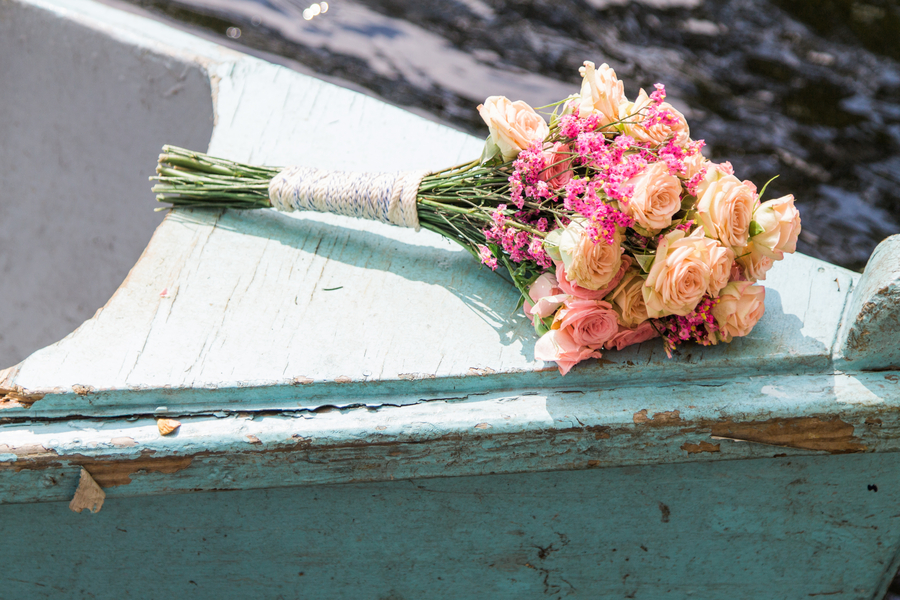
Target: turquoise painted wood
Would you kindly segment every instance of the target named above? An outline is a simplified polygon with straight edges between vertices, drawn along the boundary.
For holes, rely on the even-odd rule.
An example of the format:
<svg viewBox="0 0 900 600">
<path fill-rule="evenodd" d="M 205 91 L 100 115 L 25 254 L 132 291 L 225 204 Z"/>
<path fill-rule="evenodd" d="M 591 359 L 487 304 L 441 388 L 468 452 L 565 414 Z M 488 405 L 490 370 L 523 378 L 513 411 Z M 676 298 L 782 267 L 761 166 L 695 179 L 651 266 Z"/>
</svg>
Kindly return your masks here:
<svg viewBox="0 0 900 600">
<path fill-rule="evenodd" d="M 890 453 L 814 456 L 473 477 L 421 479 L 380 483 L 300 487 L 108 500 L 99 514 L 73 514 L 62 502 L 0 506 L 4 598 L 119 598 L 123 597 L 396 599 L 455 598 L 519 600 L 526 598 L 621 598 L 731 600 L 830 598 L 871 599 L 879 577 L 890 569 L 897 538 L 900 471 Z M 6 540 L 24 540 L 14 552 Z"/>
<path fill-rule="evenodd" d="M 245 597 L 379 598 L 805 598 L 880 599 L 900 561 L 900 235 L 885 240 L 861 275 L 798 254 L 777 265 L 767 280 L 766 315 L 751 335 L 726 346 L 690 349 L 670 360 L 656 341 L 580 365 L 563 379 L 553 365 L 534 360 L 532 327 L 514 314 L 515 292 L 436 235 L 325 215 L 188 211 L 168 214 L 122 285 L 102 309 L 74 332 L 0 374 L 0 598 Z M 143 105 L 146 119 L 117 144 L 158 146 L 154 119 L 182 132 L 213 115 L 209 152 L 241 160 L 377 170 L 445 167 L 479 154 L 481 142 L 376 101 L 86 0 L 0 0 L 0 61 L 29 60 L 11 32 L 41 32 L 42 63 L 71 77 L 96 71 L 92 51 L 123 79 L 109 82 L 119 103 Z M 67 508 L 84 467 L 108 498 L 100 512 L 76 514 Z M 47 77 L 37 110 L 50 115 L 68 80 Z M 177 418 L 182 427 L 164 438 L 156 427 L 158 417 Z M 130 205 L 132 195 L 112 187 L 104 203 Z M 29 140 L 38 156 L 58 143 L 51 136 Z M 66 172 L 45 174 L 51 186 L 65 187 Z M 143 86 L 173 77 L 178 89 Z M 88 102 L 65 109 L 76 114 L 97 109 Z M 4 140 L 34 133 L 0 129 Z M 190 99 L 174 109 L 169 98 Z"/>
</svg>

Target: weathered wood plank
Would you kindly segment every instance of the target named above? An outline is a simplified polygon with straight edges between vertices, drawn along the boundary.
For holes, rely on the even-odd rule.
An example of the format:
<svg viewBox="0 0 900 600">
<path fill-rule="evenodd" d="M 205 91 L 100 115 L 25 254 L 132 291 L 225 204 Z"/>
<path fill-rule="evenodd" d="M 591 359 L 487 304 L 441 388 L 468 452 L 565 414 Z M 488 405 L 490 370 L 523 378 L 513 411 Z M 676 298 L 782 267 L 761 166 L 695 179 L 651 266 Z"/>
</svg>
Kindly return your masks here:
<svg viewBox="0 0 900 600">
<path fill-rule="evenodd" d="M 432 400 L 410 405 L 306 410 L 261 414 L 221 411 L 212 415 L 179 418 L 183 425 L 172 435 L 161 437 L 153 418 L 91 419 L 0 425 L 0 503 L 61 500 L 69 496 L 81 465 L 114 497 L 219 489 L 233 489 L 552 470 L 578 470 L 625 465 L 715 461 L 807 454 L 832 454 L 900 451 L 900 373 L 887 372 L 852 375 L 745 377 L 725 383 L 676 384 L 581 392 L 472 393 L 453 400 Z"/>
<path fill-rule="evenodd" d="M 883 592 L 900 531 L 900 474 L 893 454 L 858 454 L 627 467 L 575 472 L 536 473 L 107 500 L 101 513 L 75 515 L 62 503 L 0 506 L 0 540 L 28 540 L 21 544 L 0 543 L 0 588 L 12 598 L 114 598 L 148 596 L 213 598 L 281 597 L 406 599 L 421 598 L 449 599 L 604 598 L 739 600 L 818 598 L 870 600 Z"/>
</svg>

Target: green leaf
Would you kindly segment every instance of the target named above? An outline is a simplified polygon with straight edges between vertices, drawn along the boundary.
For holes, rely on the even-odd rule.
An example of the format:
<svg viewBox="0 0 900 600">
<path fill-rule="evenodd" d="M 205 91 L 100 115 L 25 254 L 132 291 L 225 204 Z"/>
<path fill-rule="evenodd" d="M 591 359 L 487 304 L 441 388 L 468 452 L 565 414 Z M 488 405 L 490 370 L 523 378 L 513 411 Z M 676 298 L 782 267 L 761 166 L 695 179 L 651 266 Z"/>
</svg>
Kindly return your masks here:
<svg viewBox="0 0 900 600">
<path fill-rule="evenodd" d="M 755 221 L 751 221 L 749 228 L 749 237 L 751 238 L 765 231 L 762 226 L 761 226 Z"/>
<path fill-rule="evenodd" d="M 644 273 L 649 273 L 655 259 L 655 254 L 634 254 L 634 256 L 641 268 Z"/>
<path fill-rule="evenodd" d="M 630 227 L 639 234 L 644 237 L 653 238 L 657 235 L 653 231 L 645 229 L 637 224 L 635 224 Z"/>
<path fill-rule="evenodd" d="M 493 136 L 489 135 L 487 139 L 480 159 L 480 163 L 483 164 L 491 160 L 500 154 L 500 149 L 494 141 Z"/>
</svg>

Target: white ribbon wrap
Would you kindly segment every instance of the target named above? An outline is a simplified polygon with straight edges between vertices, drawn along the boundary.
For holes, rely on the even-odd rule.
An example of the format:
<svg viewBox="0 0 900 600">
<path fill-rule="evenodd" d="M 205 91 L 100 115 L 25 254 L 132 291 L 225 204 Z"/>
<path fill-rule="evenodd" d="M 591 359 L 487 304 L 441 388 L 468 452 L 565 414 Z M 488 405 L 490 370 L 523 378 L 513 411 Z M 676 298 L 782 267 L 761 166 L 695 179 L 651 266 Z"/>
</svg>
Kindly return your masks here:
<svg viewBox="0 0 900 600">
<path fill-rule="evenodd" d="M 374 173 L 321 170 L 307 167 L 289 167 L 279 172 L 269 184 L 269 198 L 273 207 L 281 211 L 308 210 L 368 219 L 418 230 L 419 224 L 417 216 L 416 199 L 419 185 L 429 171 L 412 171 L 393 173 Z"/>
</svg>

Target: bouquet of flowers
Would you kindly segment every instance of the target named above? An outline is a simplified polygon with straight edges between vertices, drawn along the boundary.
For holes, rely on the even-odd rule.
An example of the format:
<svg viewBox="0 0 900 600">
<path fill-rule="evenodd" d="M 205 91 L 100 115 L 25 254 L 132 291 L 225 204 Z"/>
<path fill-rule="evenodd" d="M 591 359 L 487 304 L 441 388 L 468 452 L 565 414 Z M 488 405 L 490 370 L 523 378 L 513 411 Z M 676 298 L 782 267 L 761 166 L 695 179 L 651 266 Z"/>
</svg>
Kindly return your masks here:
<svg viewBox="0 0 900 600">
<path fill-rule="evenodd" d="M 312 210 L 373 219 L 402 226 L 430 229 L 460 244 L 487 267 L 507 277 L 518 289 L 525 312 L 540 337 L 535 346 L 536 359 L 556 362 L 562 375 L 583 359 L 601 357 L 601 350 L 618 349 L 660 336 L 670 357 L 677 345 L 690 341 L 708 346 L 747 335 L 763 314 L 765 289 L 759 284 L 775 261 L 795 250 L 801 223 L 792 195 L 766 201 L 753 183 L 736 178 L 730 163 L 715 164 L 702 156 L 703 141 L 692 141 L 685 117 L 667 102 L 663 85 L 629 102 L 612 67 L 584 62 L 581 91 L 547 108 L 547 119 L 524 102 L 493 95 L 477 108 L 491 131 L 479 160 L 438 172 L 358 173 L 298 167 L 278 168 L 252 166 L 166 146 L 157 167 L 156 199 L 176 206 Z"/>
</svg>

